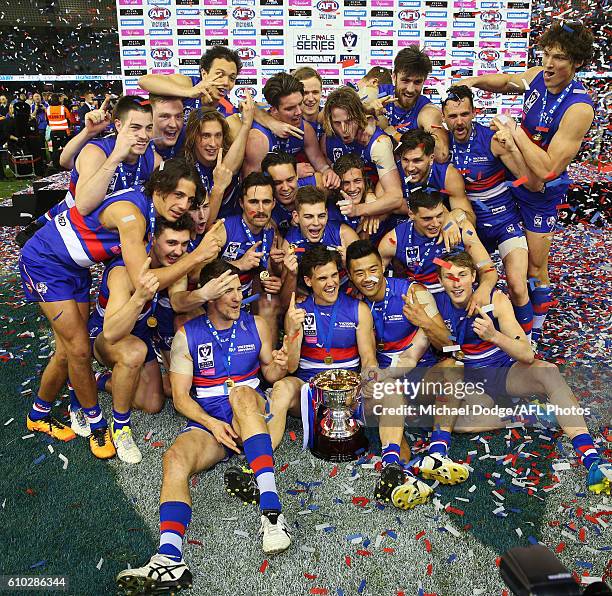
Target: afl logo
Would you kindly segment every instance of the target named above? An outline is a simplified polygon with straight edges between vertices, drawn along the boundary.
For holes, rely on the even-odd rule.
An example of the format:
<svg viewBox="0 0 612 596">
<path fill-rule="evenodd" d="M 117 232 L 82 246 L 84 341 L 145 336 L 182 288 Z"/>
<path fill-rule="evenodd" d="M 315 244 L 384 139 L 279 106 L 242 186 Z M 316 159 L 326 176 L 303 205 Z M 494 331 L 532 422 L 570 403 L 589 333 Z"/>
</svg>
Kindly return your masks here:
<svg viewBox="0 0 612 596">
<path fill-rule="evenodd" d="M 245 99 L 248 91 L 249 92 L 250 91 L 252 98 L 253 96 L 254 99 L 257 94 L 257 90 L 253 87 L 238 87 L 240 88 L 236 88 L 235 93 L 236 97 L 241 100 Z"/>
<path fill-rule="evenodd" d="M 148 14 L 149 18 L 155 21 L 163 21 L 169 19 L 171 15 L 171 11 L 167 8 L 157 6 L 159 7 L 154 7 L 149 10 Z"/>
<path fill-rule="evenodd" d="M 421 15 L 419 11 L 417 10 L 406 9 L 399 12 L 399 19 L 404 22 L 411 23 L 419 20 Z"/>
<path fill-rule="evenodd" d="M 502 22 L 502 16 L 500 12 L 495 10 L 490 10 L 481 12 L 480 17 L 482 21 L 489 24 L 494 24 Z"/>
<path fill-rule="evenodd" d="M 166 48 L 162 47 L 163 48 L 155 48 L 151 50 L 151 57 L 155 60 L 163 61 L 167 61 L 171 60 L 173 56 L 173 52 L 170 48 Z"/>
<path fill-rule="evenodd" d="M 252 60 L 256 57 L 256 53 L 255 50 L 249 47 L 242 47 L 237 50 L 237 52 L 239 56 L 242 61 L 247 61 Z"/>
<path fill-rule="evenodd" d="M 247 21 L 252 20 L 255 16 L 255 12 L 253 9 L 245 7 L 236 7 L 233 12 L 233 16 L 236 20 L 243 21 Z"/>
<path fill-rule="evenodd" d="M 316 7 L 320 12 L 329 13 L 335 12 L 339 10 L 339 3 L 335 0 L 321 0 L 317 3 Z"/>
<path fill-rule="evenodd" d="M 478 56 L 479 56 L 479 60 L 486 62 L 494 62 L 500 59 L 500 54 L 496 50 L 490 49 L 485 49 L 480 52 Z"/>
</svg>

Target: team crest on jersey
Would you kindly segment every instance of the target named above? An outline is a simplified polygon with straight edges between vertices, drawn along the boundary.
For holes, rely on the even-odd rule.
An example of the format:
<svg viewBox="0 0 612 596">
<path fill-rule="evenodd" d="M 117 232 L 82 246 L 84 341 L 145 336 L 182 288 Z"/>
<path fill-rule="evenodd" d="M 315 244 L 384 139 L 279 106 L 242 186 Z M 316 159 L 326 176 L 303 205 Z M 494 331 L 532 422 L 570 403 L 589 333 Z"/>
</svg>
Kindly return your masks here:
<svg viewBox="0 0 612 596">
<path fill-rule="evenodd" d="M 506 229 L 508 233 L 514 233 L 516 231 L 515 228 L 514 224 L 511 224 L 507 226 Z"/>
<path fill-rule="evenodd" d="M 303 325 L 304 331 L 304 338 L 307 343 L 316 343 L 317 339 L 317 335 L 316 318 L 314 313 L 306 313 L 305 318 Z"/>
<path fill-rule="evenodd" d="M 208 342 L 210 343 L 200 344 L 197 347 L 197 361 L 198 369 L 200 370 L 212 368 L 214 367 L 214 359 L 213 348 L 212 343 Z"/>
<path fill-rule="evenodd" d="M 525 102 L 524 107 L 524 112 L 527 113 L 540 97 L 540 93 L 536 88 L 530 95 Z"/>
<path fill-rule="evenodd" d="M 406 261 L 409 263 L 419 261 L 420 254 L 419 247 L 417 246 L 415 247 L 406 247 L 405 252 L 406 250 Z"/>
<path fill-rule="evenodd" d="M 238 254 L 241 244 L 240 242 L 230 242 L 223 253 L 223 257 L 224 257 L 230 260 L 238 260 Z"/>
<path fill-rule="evenodd" d="M 534 226 L 539 227 L 543 226 L 542 225 L 542 217 L 541 215 L 538 215 L 534 216 Z"/>
<path fill-rule="evenodd" d="M 343 151 L 342 148 L 335 147 L 332 152 L 333 154 L 333 160 L 334 162 L 339 159 L 343 155 Z"/>
<path fill-rule="evenodd" d="M 552 228 L 555 224 L 556 222 L 556 218 L 555 216 L 551 216 L 547 218 L 546 222 L 548 226 Z"/>
<path fill-rule="evenodd" d="M 43 295 L 48 291 L 48 287 L 46 283 L 42 282 L 38 282 L 35 286 L 35 289 L 38 294 Z"/>
</svg>

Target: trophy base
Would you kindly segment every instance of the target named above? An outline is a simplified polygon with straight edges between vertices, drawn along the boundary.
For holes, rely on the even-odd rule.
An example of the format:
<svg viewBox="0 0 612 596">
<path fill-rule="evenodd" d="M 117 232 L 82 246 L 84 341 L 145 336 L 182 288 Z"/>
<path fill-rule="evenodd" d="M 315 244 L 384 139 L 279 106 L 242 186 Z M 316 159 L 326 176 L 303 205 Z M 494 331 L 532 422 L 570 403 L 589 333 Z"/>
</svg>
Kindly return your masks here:
<svg viewBox="0 0 612 596">
<path fill-rule="evenodd" d="M 346 462 L 356 460 L 363 456 L 368 449 L 369 443 L 362 426 L 355 434 L 350 437 L 341 439 L 334 439 L 321 434 L 315 434 L 314 443 L 311 453 L 316 457 L 323 460 L 335 462 Z"/>
</svg>

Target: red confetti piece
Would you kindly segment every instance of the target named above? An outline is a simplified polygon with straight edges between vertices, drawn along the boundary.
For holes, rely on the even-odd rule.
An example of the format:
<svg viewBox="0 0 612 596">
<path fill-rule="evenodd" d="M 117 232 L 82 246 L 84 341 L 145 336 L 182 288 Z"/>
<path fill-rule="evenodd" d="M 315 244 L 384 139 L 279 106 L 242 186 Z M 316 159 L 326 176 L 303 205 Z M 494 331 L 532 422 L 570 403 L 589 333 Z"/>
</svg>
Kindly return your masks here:
<svg viewBox="0 0 612 596">
<path fill-rule="evenodd" d="M 382 549 L 385 553 L 392 554 L 396 551 L 395 550 L 394 548 L 386 547 Z"/>
<path fill-rule="evenodd" d="M 327 595 L 329 591 L 325 588 L 314 587 L 310 589 L 310 594 L 319 595 Z"/>
<path fill-rule="evenodd" d="M 356 63 L 356 59 L 354 58 L 349 58 L 351 59 L 346 59 L 339 62 L 342 66 L 342 68 L 347 68 L 355 65 Z"/>
<path fill-rule="evenodd" d="M 457 515 L 463 516 L 465 513 L 463 510 L 459 509 L 449 505 L 448 507 L 447 505 L 446 511 L 449 513 L 453 513 Z"/>
<path fill-rule="evenodd" d="M 586 530 L 584 527 L 580 529 L 579 534 L 579 539 L 581 542 L 585 542 L 586 536 Z"/>
<path fill-rule="evenodd" d="M 452 194 L 447 189 L 443 188 L 439 190 L 439 193 L 447 195 L 448 195 Z"/>
<path fill-rule="evenodd" d="M 432 549 L 430 541 L 427 539 L 425 539 L 425 547 L 427 552 L 431 552 Z"/>
<path fill-rule="evenodd" d="M 34 489 L 28 488 L 25 491 L 27 495 L 33 496 L 37 493 L 33 490 Z"/>
<path fill-rule="evenodd" d="M 459 282 L 460 280 L 461 279 L 457 277 L 452 275 L 448 275 L 447 278 L 452 280 L 453 281 Z"/>
<path fill-rule="evenodd" d="M 371 556 L 372 554 L 372 552 L 367 550 L 361 549 L 359 549 L 355 552 L 361 556 Z"/>
<path fill-rule="evenodd" d="M 187 543 L 199 546 L 203 546 L 203 543 L 200 541 L 192 539 L 188 540 L 187 539 Z"/>
<path fill-rule="evenodd" d="M 440 67 L 442 69 L 447 69 L 452 67 L 452 64 L 446 64 Z"/>
<path fill-rule="evenodd" d="M 280 472 L 284 472 L 289 466 L 289 465 L 290 464 L 286 463 L 280 468 Z"/>
<path fill-rule="evenodd" d="M 289 431 L 289 436 L 292 442 L 296 440 L 296 435 L 294 431 Z"/>
<path fill-rule="evenodd" d="M 416 540 L 420 540 L 420 538 L 421 538 L 425 535 L 425 531 L 420 531 L 415 537 Z"/>
<path fill-rule="evenodd" d="M 516 188 L 517 187 L 522 185 L 528 182 L 528 177 L 526 176 L 524 176 L 516 180 L 512 183 L 512 186 Z"/>
<path fill-rule="evenodd" d="M 319 576 L 317 575 L 306 573 L 304 573 L 304 577 L 305 577 L 310 580 L 313 580 L 317 578 Z"/>
<path fill-rule="evenodd" d="M 427 565 L 427 569 L 426 572 L 428 576 L 431 576 L 433 571 L 433 566 L 431 563 Z"/>
<path fill-rule="evenodd" d="M 338 466 L 334 466 L 334 468 L 330 471 L 329 476 L 331 478 L 335 477 L 338 473 Z"/>
<path fill-rule="evenodd" d="M 433 263 L 446 269 L 451 269 L 452 265 L 448 262 L 444 260 L 437 257 L 433 258 Z"/>
<path fill-rule="evenodd" d="M 501 558 L 502 557 L 496 557 L 495 562 L 496 567 L 499 567 L 500 566 Z"/>
<path fill-rule="evenodd" d="M 346 557 L 345 555 L 345 562 L 348 567 L 351 567 L 351 557 L 347 555 Z"/>
<path fill-rule="evenodd" d="M 352 499 L 352 503 L 357 506 L 364 507 L 371 501 L 368 498 L 364 497 L 353 497 Z"/>
<path fill-rule="evenodd" d="M 563 209 L 569 208 L 571 206 L 567 203 L 563 203 L 565 204 L 561 204 L 557 205 L 556 209 L 558 210 Z"/>
<path fill-rule="evenodd" d="M 159 448 L 160 447 L 164 447 L 164 445 L 165 445 L 163 441 L 154 441 L 156 442 L 152 442 L 151 445 L 153 447 Z"/>
<path fill-rule="evenodd" d="M 259 571 L 261 573 L 265 573 L 265 572 L 269 565 L 268 560 L 264 560 L 261 565 Z"/>
<path fill-rule="evenodd" d="M 565 549 L 566 545 L 564 542 L 560 542 L 555 549 L 555 553 L 559 554 L 560 553 Z"/>
</svg>

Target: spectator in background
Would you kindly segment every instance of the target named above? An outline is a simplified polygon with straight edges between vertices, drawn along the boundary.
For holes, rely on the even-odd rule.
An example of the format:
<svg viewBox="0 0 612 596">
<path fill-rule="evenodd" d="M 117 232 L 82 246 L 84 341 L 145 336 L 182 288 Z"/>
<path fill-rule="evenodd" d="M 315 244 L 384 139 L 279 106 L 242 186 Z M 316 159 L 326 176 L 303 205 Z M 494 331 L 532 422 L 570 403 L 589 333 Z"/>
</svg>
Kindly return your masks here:
<svg viewBox="0 0 612 596">
<path fill-rule="evenodd" d="M 0 95 L 0 121 L 8 116 L 9 106 L 7 96 L 3 94 L 4 95 Z"/>
<path fill-rule="evenodd" d="M 82 130 L 85 120 L 85 116 L 88 112 L 92 111 L 97 108 L 96 103 L 95 94 L 91 91 L 87 91 L 83 96 L 84 101 L 78 109 L 78 131 Z"/>
<path fill-rule="evenodd" d="M 27 136 L 31 114 L 31 107 L 26 101 L 26 94 L 24 90 L 21 90 L 17 99 L 13 104 L 15 123 L 16 136 L 21 138 Z"/>
<path fill-rule="evenodd" d="M 44 157 L 45 145 L 45 136 L 48 123 L 46 111 L 47 106 L 43 101 L 40 93 L 34 92 L 32 97 L 31 116 L 34 126 L 31 126 L 31 133 L 28 139 L 28 145 L 35 161 L 34 164 L 36 175 L 41 176 L 45 174 L 45 161 Z"/>
<path fill-rule="evenodd" d="M 49 107 L 46 110 L 47 117 L 51 131 L 52 155 L 53 166 L 60 171 L 59 157 L 63 148 L 67 143 L 70 129 L 70 124 L 74 124 L 74 119 L 69 109 L 61 103 L 59 95 L 53 94 L 51 98 Z"/>
</svg>

